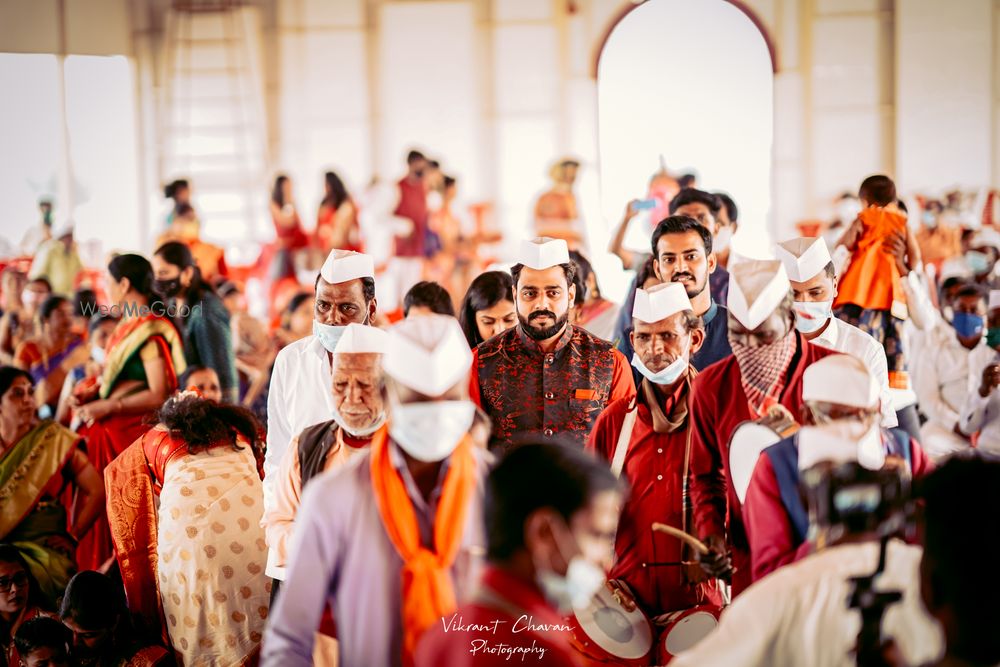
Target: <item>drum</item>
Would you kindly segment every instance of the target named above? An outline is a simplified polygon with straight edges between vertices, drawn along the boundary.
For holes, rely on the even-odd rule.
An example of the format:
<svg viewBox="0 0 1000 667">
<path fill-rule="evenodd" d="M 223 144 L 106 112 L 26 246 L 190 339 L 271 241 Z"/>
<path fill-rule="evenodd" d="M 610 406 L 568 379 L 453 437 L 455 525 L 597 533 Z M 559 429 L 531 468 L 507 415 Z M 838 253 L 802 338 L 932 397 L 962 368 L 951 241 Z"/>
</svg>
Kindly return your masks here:
<svg viewBox="0 0 1000 667">
<path fill-rule="evenodd" d="M 634 666 L 649 665 L 653 647 L 653 630 L 650 622 L 639 608 L 629 612 L 616 600 L 613 594 L 606 586 L 602 587 L 585 608 L 576 608 L 569 622 L 573 626 L 572 645 L 587 658 L 588 665 L 610 664 Z"/>
<path fill-rule="evenodd" d="M 666 665 L 677 655 L 683 651 L 688 650 L 716 628 L 721 611 L 720 607 L 705 605 L 673 613 L 668 616 L 668 621 L 661 634 L 658 642 L 657 657 L 657 665 Z"/>
<path fill-rule="evenodd" d="M 734 430 L 729 442 L 730 471 L 734 490 L 740 503 L 743 503 L 758 459 L 763 450 L 796 432 L 799 426 L 785 407 L 779 404 L 772 407 L 766 416 L 758 420 L 743 422 Z"/>
</svg>

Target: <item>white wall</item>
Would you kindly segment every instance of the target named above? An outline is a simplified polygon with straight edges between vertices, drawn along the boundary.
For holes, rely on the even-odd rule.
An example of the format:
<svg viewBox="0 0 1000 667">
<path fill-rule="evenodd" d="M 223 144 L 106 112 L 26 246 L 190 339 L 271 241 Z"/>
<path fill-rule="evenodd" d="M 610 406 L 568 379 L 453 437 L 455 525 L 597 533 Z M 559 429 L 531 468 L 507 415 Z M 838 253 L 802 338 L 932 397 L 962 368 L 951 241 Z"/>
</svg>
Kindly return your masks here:
<svg viewBox="0 0 1000 667">
<path fill-rule="evenodd" d="M 943 3 L 932 0 L 896 0 L 897 78 L 898 111 L 896 124 L 898 152 L 897 177 L 902 188 L 909 189 L 940 189 L 952 186 L 977 187 L 996 181 L 992 170 L 993 141 L 996 113 L 992 85 L 995 69 L 994 45 L 995 3 L 990 0 L 965 0 Z"/>
</svg>

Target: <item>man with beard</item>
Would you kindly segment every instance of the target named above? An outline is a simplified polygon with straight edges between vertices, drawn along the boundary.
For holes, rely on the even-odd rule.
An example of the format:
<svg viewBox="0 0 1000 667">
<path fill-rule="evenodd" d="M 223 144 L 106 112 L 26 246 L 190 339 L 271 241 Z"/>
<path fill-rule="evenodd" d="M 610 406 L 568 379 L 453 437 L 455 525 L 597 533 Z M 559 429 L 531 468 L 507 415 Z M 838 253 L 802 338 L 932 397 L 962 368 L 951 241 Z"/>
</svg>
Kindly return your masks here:
<svg viewBox="0 0 1000 667">
<path fill-rule="evenodd" d="M 728 311 L 725 307 L 715 302 L 709 288 L 709 278 L 717 269 L 717 260 L 713 250 L 713 239 L 709 229 L 692 217 L 679 215 L 669 217 L 660 222 L 652 236 L 652 246 L 654 257 L 654 272 L 663 283 L 678 282 L 684 286 L 695 315 L 702 318 L 705 330 L 705 340 L 700 349 L 691 356 L 691 366 L 700 371 L 713 363 L 731 355 L 732 351 L 727 336 Z"/>
<path fill-rule="evenodd" d="M 732 550 L 733 595 L 740 592 L 751 583 L 750 552 L 739 501 L 734 490 L 730 468 L 729 442 L 736 427 L 749 420 L 757 420 L 767 415 L 772 406 L 782 405 L 793 415 L 799 415 L 802 403 L 802 381 L 805 368 L 832 351 L 810 344 L 794 327 L 793 304 L 789 281 L 781 261 L 743 261 L 733 268 L 728 297 L 729 310 L 728 333 L 733 355 L 707 368 L 694 380 L 691 414 L 693 429 L 691 477 L 694 522 L 698 535 L 711 551 L 702 561 L 715 576 L 726 576 L 730 570 L 727 548 Z"/>
<path fill-rule="evenodd" d="M 519 264 L 512 266 L 513 294 L 520 324 L 481 344 L 474 352 L 470 390 L 473 399 L 491 418 L 493 425 L 490 449 L 507 448 L 515 435 L 539 434 L 546 440 L 557 435 L 582 446 L 602 410 L 614 400 L 633 396 L 635 389 L 628 363 L 612 344 L 568 323 L 569 308 L 575 297 L 574 277 L 576 268 L 570 261 L 566 241 L 546 238 L 522 242 Z"/>
</svg>

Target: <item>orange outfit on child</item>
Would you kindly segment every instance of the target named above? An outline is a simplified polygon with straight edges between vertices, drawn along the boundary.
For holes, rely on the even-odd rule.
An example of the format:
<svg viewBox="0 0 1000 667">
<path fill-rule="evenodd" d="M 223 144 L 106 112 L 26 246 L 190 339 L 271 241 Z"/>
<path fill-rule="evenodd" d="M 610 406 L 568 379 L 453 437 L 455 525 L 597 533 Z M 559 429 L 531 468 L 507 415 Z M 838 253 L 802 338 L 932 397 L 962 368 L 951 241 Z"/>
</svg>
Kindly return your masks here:
<svg viewBox="0 0 1000 667">
<path fill-rule="evenodd" d="M 891 311 L 895 317 L 906 317 L 905 312 L 898 314 L 900 308 L 905 307 L 906 301 L 899 271 L 892 256 L 883 250 L 883 240 L 894 233 L 906 233 L 906 216 L 878 206 L 870 206 L 858 215 L 863 227 L 861 235 L 853 252 L 851 261 L 840 282 L 834 308 L 852 303 L 865 309 Z"/>
</svg>

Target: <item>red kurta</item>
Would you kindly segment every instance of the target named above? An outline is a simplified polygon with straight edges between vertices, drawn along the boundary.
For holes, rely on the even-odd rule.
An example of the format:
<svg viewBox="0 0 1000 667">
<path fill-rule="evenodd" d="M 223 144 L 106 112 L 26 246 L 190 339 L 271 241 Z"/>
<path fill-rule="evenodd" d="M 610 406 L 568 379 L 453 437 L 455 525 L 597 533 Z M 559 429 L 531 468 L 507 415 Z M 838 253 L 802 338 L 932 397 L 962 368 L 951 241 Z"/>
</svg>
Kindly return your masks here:
<svg viewBox="0 0 1000 667">
<path fill-rule="evenodd" d="M 557 437 L 584 445 L 600 413 L 613 401 L 634 396 L 635 390 L 631 370 L 623 355 L 609 342 L 569 324 L 552 351 L 544 353 L 537 343 L 523 333 L 520 326 L 514 327 L 483 343 L 474 351 L 470 387 L 470 396 L 492 419 L 491 449 L 507 447 L 519 436 L 538 435 L 547 438 Z"/>
<path fill-rule="evenodd" d="M 571 644 L 567 622 L 549 605 L 533 582 L 528 582 L 492 565 L 485 570 L 477 599 L 459 608 L 457 612 L 431 627 L 420 640 L 415 656 L 415 667 L 506 667 L 513 664 L 536 664 L 551 667 L 580 667 L 582 660 Z M 538 626 L 551 626 L 546 632 Z"/>
<path fill-rule="evenodd" d="M 752 582 L 750 552 L 739 502 L 733 489 L 729 458 L 729 441 L 736 427 L 752 419 L 747 398 L 742 388 L 740 369 L 735 357 L 728 357 L 704 369 L 696 379 L 693 387 L 692 422 L 694 429 L 691 468 L 691 486 L 695 525 L 698 536 L 703 539 L 714 534 L 724 534 L 727 524 L 735 571 L 732 590 L 735 596 Z M 788 377 L 779 400 L 793 415 L 798 415 L 801 407 L 802 381 L 803 372 L 808 365 L 834 352 L 808 343 L 800 333 L 796 332 L 796 350 L 788 370 Z"/>
<path fill-rule="evenodd" d="M 615 546 L 616 562 L 608 578 L 625 580 L 642 609 L 650 617 L 707 603 L 722 605 L 718 589 L 707 582 L 692 584 L 685 580 L 681 566 L 648 566 L 652 563 L 676 563 L 693 558 L 678 539 L 651 529 L 653 523 L 658 522 L 679 528 L 683 528 L 683 468 L 688 429 L 686 422 L 671 433 L 656 433 L 653 429 L 653 421 L 643 393 L 640 389 L 636 418 L 622 472 L 630 485 L 630 495 L 621 512 Z M 631 398 L 614 401 L 600 416 L 588 442 L 588 448 L 610 462 L 613 458 L 626 413 L 632 404 Z M 687 396 L 688 382 L 681 382 L 662 407 L 668 417 Z"/>
<path fill-rule="evenodd" d="M 792 527 L 792 523 L 781 497 L 781 490 L 770 458 L 766 455 L 761 455 L 754 469 L 745 499 L 743 509 L 752 561 L 752 578 L 756 581 L 783 566 L 796 561 L 810 553 L 809 541 L 799 542 Z M 933 469 L 933 464 L 916 441 L 911 439 L 911 473 L 914 478 L 921 478 Z"/>
</svg>

